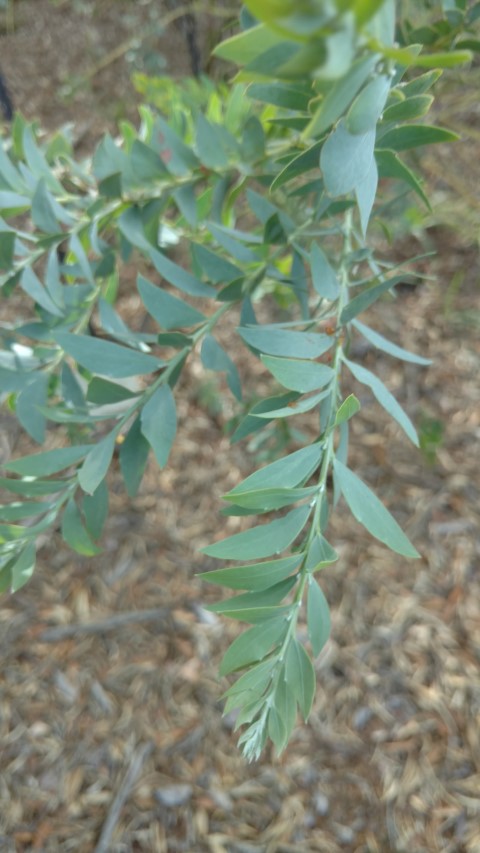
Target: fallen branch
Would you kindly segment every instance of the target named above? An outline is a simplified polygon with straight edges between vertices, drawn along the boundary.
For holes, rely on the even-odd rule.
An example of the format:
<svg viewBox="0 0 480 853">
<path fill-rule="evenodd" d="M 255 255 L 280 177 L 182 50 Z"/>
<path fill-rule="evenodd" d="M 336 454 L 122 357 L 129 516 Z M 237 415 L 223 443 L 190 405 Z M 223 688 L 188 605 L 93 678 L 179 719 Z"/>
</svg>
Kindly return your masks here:
<svg viewBox="0 0 480 853">
<path fill-rule="evenodd" d="M 42 634 L 39 638 L 39 642 L 55 642 L 82 634 L 102 634 L 122 627 L 129 624 L 134 624 L 159 621 L 165 622 L 170 617 L 170 613 L 167 607 L 147 610 L 129 612 L 116 614 L 104 620 L 95 622 L 70 624 L 49 629 Z"/>
<path fill-rule="evenodd" d="M 153 743 L 150 742 L 139 747 L 133 755 L 124 778 L 112 803 L 108 814 L 102 829 L 99 840 L 95 848 L 94 853 L 106 853 L 111 847 L 110 843 L 116 825 L 120 816 L 123 807 L 135 783 L 144 763 L 153 749 Z"/>
</svg>

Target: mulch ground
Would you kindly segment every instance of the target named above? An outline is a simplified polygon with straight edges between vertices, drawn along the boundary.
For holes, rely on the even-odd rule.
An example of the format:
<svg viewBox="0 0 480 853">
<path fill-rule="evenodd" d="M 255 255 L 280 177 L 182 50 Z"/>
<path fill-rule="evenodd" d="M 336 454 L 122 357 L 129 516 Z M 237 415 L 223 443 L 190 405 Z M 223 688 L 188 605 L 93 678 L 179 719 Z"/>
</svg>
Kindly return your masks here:
<svg viewBox="0 0 480 853">
<path fill-rule="evenodd" d="M 424 432 L 443 424 L 443 434 L 430 458 L 413 448 L 362 388 L 352 385 L 364 406 L 354 422 L 351 452 L 352 466 L 382 496 L 423 556 L 417 561 L 405 561 L 374 542 L 341 506 L 332 523 L 330 538 L 341 555 L 338 563 L 323 572 L 321 582 L 332 608 L 332 637 L 316 664 L 319 688 L 308 725 L 299 725 L 280 760 L 268 749 L 260 762 L 248 766 L 236 749 L 233 717 L 222 718 L 221 694 L 228 683 L 218 677 L 218 661 L 239 628 L 203 609 L 216 595 L 194 576 L 212 565 L 197 549 L 235 529 L 236 521 L 219 518 L 220 496 L 258 464 L 258 448 L 230 445 L 223 426 L 234 410 L 229 401 L 217 410 L 210 382 L 193 361 L 182 383 L 179 396 L 180 433 L 167 470 L 150 465 L 137 498 L 127 502 L 118 470 L 111 472 L 111 510 L 100 556 L 87 560 L 66 550 L 57 533 L 41 542 L 37 572 L 25 589 L 0 601 L 0 850 L 10 853 L 67 851 L 127 853 L 407 853 L 480 853 L 480 470 L 477 459 L 480 434 L 478 252 L 469 235 L 453 235 L 439 224 L 418 235 L 418 246 L 400 244 L 396 252 L 434 248 L 438 255 L 428 263 L 429 280 L 374 308 L 369 321 L 398 342 L 433 359 L 431 368 L 402 365 L 369 349 L 359 354 L 366 366 L 378 372 Z M 456 148 L 459 164 L 474 169 L 471 145 Z M 453 184 L 445 170 L 435 184 L 443 199 Z M 246 364 L 243 371 L 253 392 L 259 369 Z M 431 163 L 431 176 L 448 158 L 443 148 Z M 55 16 L 49 3 L 34 0 L 48 14 L 51 33 Z M 16 436 L 5 427 L 3 441 L 13 449 Z M 1 39 L 3 72 L 5 52 L 13 42 Z M 21 453 L 27 445 L 21 436 L 13 452 Z M 32 3 L 17 4 L 26 15 Z"/>
</svg>

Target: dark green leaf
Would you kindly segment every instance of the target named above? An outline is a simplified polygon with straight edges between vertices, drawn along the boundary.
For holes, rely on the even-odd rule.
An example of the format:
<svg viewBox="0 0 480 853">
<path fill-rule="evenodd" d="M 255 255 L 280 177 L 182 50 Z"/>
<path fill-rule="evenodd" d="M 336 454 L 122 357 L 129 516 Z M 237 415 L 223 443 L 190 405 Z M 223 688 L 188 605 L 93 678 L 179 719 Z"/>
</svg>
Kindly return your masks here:
<svg viewBox="0 0 480 853">
<path fill-rule="evenodd" d="M 108 491 L 106 481 L 103 480 L 92 495 L 84 494 L 82 502 L 82 509 L 85 520 L 86 527 L 88 532 L 94 539 L 98 539 L 101 535 L 106 520 L 108 515 Z"/>
<path fill-rule="evenodd" d="M 141 423 L 140 416 L 138 416 L 131 427 L 126 437 L 120 445 L 119 462 L 129 497 L 135 497 L 144 473 L 150 449 L 149 443 L 144 436 L 141 430 Z"/>
<path fill-rule="evenodd" d="M 250 116 L 247 121 L 244 127 L 240 147 L 241 157 L 248 163 L 256 163 L 265 155 L 265 133 L 262 124 L 256 116 Z"/>
<path fill-rule="evenodd" d="M 376 150 L 375 155 L 380 178 L 391 178 L 403 181 L 414 190 L 414 191 L 422 200 L 429 210 L 431 210 L 429 201 L 423 189 L 419 179 L 411 169 L 405 165 L 393 151 L 383 150 Z"/>
<path fill-rule="evenodd" d="M 401 122 L 414 120 L 422 117 L 428 112 L 433 101 L 433 97 L 429 95 L 417 95 L 398 102 L 391 105 L 384 111 L 383 120 L 386 122 Z"/>
<path fill-rule="evenodd" d="M 435 70 L 429 71 L 416 77 L 405 84 L 402 84 L 401 89 L 406 98 L 424 93 L 430 89 L 436 82 L 442 74 L 442 72 L 439 68 Z"/>
<path fill-rule="evenodd" d="M 161 385 L 150 398 L 143 408 L 141 414 L 141 430 L 153 450 L 159 466 L 163 468 L 167 463 L 176 432 L 176 410 L 175 401 L 169 385 Z"/>
<path fill-rule="evenodd" d="M 88 402 L 100 405 L 111 405 L 134 399 L 138 396 L 138 392 L 131 391 L 123 385 L 106 380 L 99 377 L 94 377 L 89 384 L 86 398 Z"/>
<path fill-rule="evenodd" d="M 9 270 L 11 267 L 13 262 L 15 242 L 16 236 L 15 231 L 3 230 L 0 230 L 0 270 Z"/>
<path fill-rule="evenodd" d="M 260 401 L 253 406 L 250 413 L 243 419 L 235 430 L 230 439 L 232 444 L 241 440 L 252 433 L 256 432 L 263 428 L 267 423 L 273 419 L 274 415 L 266 415 L 263 421 L 260 416 L 262 412 L 267 412 L 275 409 L 276 406 L 283 407 L 298 399 L 298 394 L 294 392 L 286 392 L 286 393 Z"/>
<path fill-rule="evenodd" d="M 460 137 L 455 133 L 443 128 L 432 126 L 411 124 L 413 125 L 404 125 L 388 131 L 381 136 L 378 143 L 382 149 L 393 149 L 395 152 L 432 144 L 457 141 Z"/>
<path fill-rule="evenodd" d="M 67 504 L 63 514 L 62 523 L 62 535 L 66 543 L 75 551 L 85 556 L 93 556 L 102 552 L 93 542 L 83 525 L 80 513 L 76 504 L 72 497 Z"/>
</svg>

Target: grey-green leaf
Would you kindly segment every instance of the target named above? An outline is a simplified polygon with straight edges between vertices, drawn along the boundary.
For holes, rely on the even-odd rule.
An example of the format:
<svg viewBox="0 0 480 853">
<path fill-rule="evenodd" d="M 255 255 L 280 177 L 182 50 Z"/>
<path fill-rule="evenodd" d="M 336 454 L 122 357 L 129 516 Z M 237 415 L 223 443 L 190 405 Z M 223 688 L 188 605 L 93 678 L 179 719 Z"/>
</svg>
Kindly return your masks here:
<svg viewBox="0 0 480 853">
<path fill-rule="evenodd" d="M 390 341 L 376 331 L 357 320 L 353 320 L 353 324 L 364 337 L 377 348 L 392 356 L 407 362 L 413 363 L 426 366 L 431 364 L 431 360 L 406 350 Z"/>
<path fill-rule="evenodd" d="M 346 359 L 344 359 L 349 369 L 358 381 L 368 386 L 380 404 L 397 422 L 402 428 L 413 443 L 419 447 L 418 437 L 414 426 L 410 419 L 391 392 L 386 387 L 382 381 L 374 374 L 365 368 Z"/>
<path fill-rule="evenodd" d="M 35 566 L 36 551 L 35 550 L 35 542 L 31 541 L 26 546 L 14 562 L 10 566 L 10 589 L 13 594 L 24 585 L 29 580 L 33 573 Z"/>
<path fill-rule="evenodd" d="M 237 566 L 233 568 L 219 569 L 203 573 L 199 575 L 201 579 L 214 584 L 224 586 L 231 589 L 242 589 L 256 591 L 265 589 L 289 576 L 300 564 L 303 555 L 294 555 L 288 557 L 254 564 Z"/>
<path fill-rule="evenodd" d="M 394 551 L 406 557 L 416 558 L 420 556 L 396 521 L 383 504 L 363 481 L 349 469 L 336 459 L 334 465 L 334 472 L 343 495 L 353 515 L 373 536 L 381 541 Z"/>
<path fill-rule="evenodd" d="M 96 490 L 107 473 L 114 451 L 118 428 L 110 433 L 91 449 L 78 473 L 78 480 L 83 490 L 89 494 L 93 494 Z"/>
<path fill-rule="evenodd" d="M 354 100 L 346 117 L 346 124 L 349 132 L 353 134 L 362 134 L 375 127 L 383 111 L 391 85 L 391 77 L 387 75 L 379 75 L 369 82 Z"/>
<path fill-rule="evenodd" d="M 262 660 L 284 637 L 288 624 L 285 618 L 272 619 L 254 626 L 235 639 L 223 657 L 219 669 L 220 675 L 224 676 L 234 671 L 245 667 L 252 663 Z"/>
<path fill-rule="evenodd" d="M 318 442 L 309 446 L 304 447 L 266 466 L 250 475 L 227 494 L 230 500 L 240 493 L 253 491 L 257 489 L 276 488 L 294 488 L 305 481 L 317 468 L 322 457 L 323 447 Z"/>
<path fill-rule="evenodd" d="M 207 297 L 215 295 L 215 290 L 209 285 L 203 282 L 177 264 L 172 261 L 164 254 L 153 248 L 149 249 L 149 255 L 157 271 L 171 284 L 184 292 L 194 296 Z"/>
<path fill-rule="evenodd" d="M 360 410 L 361 406 L 358 400 L 354 394 L 350 394 L 342 403 L 337 411 L 335 419 L 335 425 L 337 426 L 351 418 L 356 413 Z"/>
<path fill-rule="evenodd" d="M 326 539 L 320 534 L 316 534 L 309 548 L 306 561 L 306 569 L 310 572 L 315 572 L 337 561 L 339 557 L 337 553 Z"/>
<path fill-rule="evenodd" d="M 293 510 L 284 517 L 227 538 L 202 550 L 206 555 L 221 559 L 254 560 L 280 553 L 292 543 L 302 530 L 312 509 L 308 506 L 302 506 Z"/>
<path fill-rule="evenodd" d="M 261 326 L 253 326 L 251 327 L 241 327 L 236 329 L 246 343 L 265 354 L 279 356 L 308 359 L 316 359 L 325 353 L 332 345 L 331 336 L 310 332 L 293 331 L 277 328 L 265 328 Z"/>
<path fill-rule="evenodd" d="M 322 590 L 312 576 L 310 576 L 308 586 L 307 611 L 307 625 L 308 633 L 314 656 L 318 655 L 326 643 L 329 637 L 331 629 L 331 624 L 330 613 L 328 603 Z"/>
<path fill-rule="evenodd" d="M 154 285 L 143 277 L 139 275 L 137 285 L 140 296 L 147 310 L 160 326 L 166 330 L 177 329 L 199 324 L 205 320 L 205 316 L 201 313 L 181 300 L 168 293 L 160 287 Z"/>
<path fill-rule="evenodd" d="M 71 356 L 83 367 L 93 373 L 115 378 L 124 378 L 136 375 L 156 372 L 160 368 L 165 366 L 165 361 L 153 356 L 120 345 L 115 343 L 86 335 L 78 335 L 67 332 L 58 331 L 53 334 L 55 340 L 63 350 Z"/>
<path fill-rule="evenodd" d="M 264 355 L 262 361 L 281 385 L 290 390 L 306 393 L 317 390 L 331 382 L 334 376 L 334 372 L 331 367 L 315 362 L 299 359 L 280 358 Z"/>
<path fill-rule="evenodd" d="M 60 471 L 73 465 L 78 462 L 88 454 L 93 445 L 81 445 L 70 447 L 47 451 L 20 458 L 3 465 L 5 469 L 22 476 L 37 477 L 44 477 Z"/>
<path fill-rule="evenodd" d="M 372 211 L 376 195 L 378 183 L 378 171 L 375 158 L 372 159 L 369 170 L 361 181 L 355 186 L 355 193 L 359 210 L 361 226 L 363 235 L 365 236 Z"/>
<path fill-rule="evenodd" d="M 307 488 L 289 489 L 262 489 L 251 492 L 240 492 L 233 496 L 225 496 L 225 499 L 232 502 L 237 506 L 260 511 L 272 511 L 290 505 L 313 495 L 318 491 L 318 486 L 312 486 Z"/>
<path fill-rule="evenodd" d="M 320 164 L 326 189 L 330 196 L 334 198 L 344 195 L 355 189 L 366 176 L 370 169 L 373 157 L 375 141 L 375 128 L 361 134 L 350 134 L 342 120 L 330 135 L 323 146 L 320 158 Z"/>
<path fill-rule="evenodd" d="M 339 287 L 337 277 L 325 254 L 318 244 L 314 243 L 311 252 L 311 263 L 312 283 L 315 290 L 321 297 L 333 301 L 339 296 Z"/>
<path fill-rule="evenodd" d="M 242 396 L 241 385 L 239 375 L 236 366 L 230 357 L 212 335 L 206 335 L 203 340 L 201 351 L 201 359 L 205 368 L 226 373 L 227 381 L 229 387 L 236 399 L 241 400 Z"/>
<path fill-rule="evenodd" d="M 292 691 L 296 698 L 305 721 L 307 720 L 312 707 L 316 684 L 315 673 L 310 659 L 302 644 L 294 638 L 289 644 L 286 656 L 285 671 L 285 676 L 287 685 Z"/>
</svg>

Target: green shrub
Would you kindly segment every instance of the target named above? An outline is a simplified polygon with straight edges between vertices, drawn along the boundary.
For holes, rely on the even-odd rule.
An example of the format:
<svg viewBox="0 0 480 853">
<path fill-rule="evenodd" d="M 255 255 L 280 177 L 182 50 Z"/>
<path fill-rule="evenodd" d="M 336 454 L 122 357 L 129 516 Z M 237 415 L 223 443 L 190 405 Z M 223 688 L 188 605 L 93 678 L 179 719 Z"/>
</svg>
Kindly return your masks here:
<svg viewBox="0 0 480 853">
<path fill-rule="evenodd" d="M 225 496 L 229 514 L 269 517 L 203 550 L 210 557 L 239 564 L 205 573 L 202 578 L 236 593 L 210 609 L 251 625 L 224 654 L 221 675 L 244 671 L 226 692 L 225 710 L 239 709 L 236 726 L 246 726 L 239 740 L 248 759 L 258 757 L 268 737 L 281 752 L 290 737 L 298 709 L 307 720 L 314 696 L 315 676 L 310 656 L 297 636 L 297 617 L 305 602 L 310 653 L 318 656 L 330 633 L 329 609 L 316 574 L 338 558 L 326 537 L 330 514 L 342 495 L 353 516 L 375 537 L 403 556 L 418 557 L 417 551 L 376 495 L 348 466 L 349 423 L 361 406 L 355 396 L 341 391 L 347 373 L 366 386 L 416 446 L 419 442 L 412 421 L 380 379 L 350 357 L 351 340 L 358 336 L 390 356 L 425 366 L 427 360 L 403 349 L 366 325 L 362 316 L 378 298 L 393 299 L 403 270 L 379 255 L 368 238 L 370 221 L 407 189 L 429 207 L 422 180 L 409 165 L 408 151 L 457 138 L 454 132 L 424 122 L 440 68 L 467 62 L 478 45 L 474 30 L 480 3 L 410 4 L 381 0 L 251 0 L 241 12 L 239 33 L 217 46 L 215 55 L 241 68 L 232 84 L 192 83 L 181 86 L 136 79 L 161 110 L 142 106 L 140 130 L 124 123 L 121 141 L 105 136 L 88 162 L 75 162 L 68 139 L 61 134 L 46 142 L 18 115 L 0 150 L 0 281 L 5 298 L 22 289 L 22 318 L 2 325 L 0 387 L 3 401 L 35 443 L 43 444 L 49 423 L 64 425 L 64 446 L 6 462 L 0 484 L 13 498 L 1 508 L 0 588 L 17 591 L 34 572 L 36 537 L 58 524 L 69 547 L 86 556 L 95 555 L 108 509 L 107 472 L 116 449 L 128 495 L 136 495 L 151 450 L 160 466 L 166 466 L 176 431 L 175 389 L 186 362 L 198 354 L 205 369 L 223 374 L 235 399 L 242 400 L 242 387 L 234 358 L 241 343 L 260 360 L 272 376 L 272 396 L 256 400 L 235 426 L 234 442 L 278 423 L 283 431 L 282 456 L 254 472 Z M 150 271 L 137 278 L 138 299 L 157 328 L 149 333 L 129 327 L 116 309 L 120 266 L 129 260 Z M 223 317 L 233 311 L 240 319 L 230 354 L 217 340 Z M 312 442 L 291 426 L 298 414 L 318 413 Z M 258 323 L 259 305 L 263 314 L 278 304 L 268 323 Z"/>
</svg>

